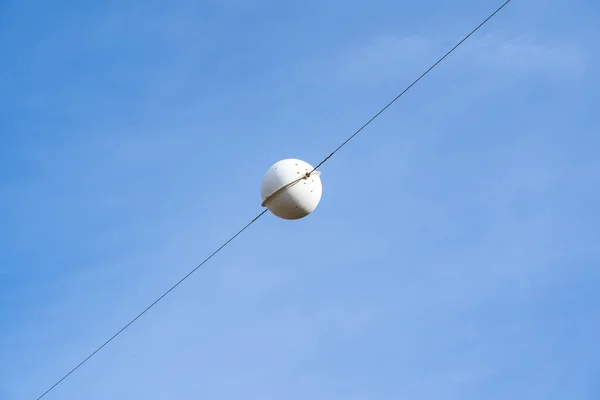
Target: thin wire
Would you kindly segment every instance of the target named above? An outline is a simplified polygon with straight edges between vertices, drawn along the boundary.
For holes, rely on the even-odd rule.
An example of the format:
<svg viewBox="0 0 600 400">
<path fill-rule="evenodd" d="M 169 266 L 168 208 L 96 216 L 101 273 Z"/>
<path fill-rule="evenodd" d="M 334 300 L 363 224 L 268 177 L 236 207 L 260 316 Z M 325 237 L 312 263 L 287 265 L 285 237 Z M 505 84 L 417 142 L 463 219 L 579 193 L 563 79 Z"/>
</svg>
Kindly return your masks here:
<svg viewBox="0 0 600 400">
<path fill-rule="evenodd" d="M 267 208 L 258 215 L 192 270 L 175 284 L 152 303 L 110 338 L 88 356 L 42 394 L 37 400 L 41 399 L 67 378 L 124 331 L 141 317 L 154 306 L 219 252 L 267 212 Z M 507 0 L 497 9 L 436 62 L 422 74 L 397 96 L 354 133 L 340 145 L 310 172 L 314 172 L 356 136 L 366 127 L 409 90 L 463 43 L 508 4 L 512 0 Z"/>
<path fill-rule="evenodd" d="M 47 390 L 36 400 L 40 400 L 42 398 L 68 377 L 108 344 L 135 322 L 149 310 L 166 296 L 201 267 L 214 256 L 224 248 L 251 225 L 255 222 L 269 210 L 265 209 L 229 239 L 197 266 L 181 279 L 146 308 L 128 323 L 82 361 Z"/>
<path fill-rule="evenodd" d="M 340 145 L 311 171 L 311 173 L 315 171 L 356 136 L 366 127 L 408 91 L 455 50 L 472 35 L 477 31 L 507 5 L 512 0 L 507 0 L 474 29 L 469 33 L 459 42 L 423 73 L 398 95 L 362 126 Z"/>
</svg>

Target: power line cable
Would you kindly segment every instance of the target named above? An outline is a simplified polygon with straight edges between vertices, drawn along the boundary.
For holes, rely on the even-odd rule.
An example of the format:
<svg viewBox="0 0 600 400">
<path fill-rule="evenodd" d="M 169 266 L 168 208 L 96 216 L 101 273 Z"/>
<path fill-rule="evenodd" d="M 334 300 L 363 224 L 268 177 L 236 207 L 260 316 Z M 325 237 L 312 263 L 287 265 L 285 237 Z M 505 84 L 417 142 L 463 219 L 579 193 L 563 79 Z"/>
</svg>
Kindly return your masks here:
<svg viewBox="0 0 600 400">
<path fill-rule="evenodd" d="M 312 172 L 321 166 L 356 136 L 365 128 L 385 111 L 394 103 L 407 92 L 455 50 L 464 42 L 477 31 L 507 5 L 512 0 L 507 0 L 498 8 L 459 42 L 432 65 L 383 108 L 349 137 L 314 168 Z"/>
<path fill-rule="evenodd" d="M 154 306 L 182 283 L 201 267 L 218 253 L 266 213 L 269 209 L 265 209 L 230 238 L 187 274 L 165 292 L 122 328 L 89 355 L 43 393 L 43 394 L 36 399 L 40 400 L 72 374 L 96 354 L 134 323 Z M 348 138 L 316 166 L 311 173 L 321 166 L 355 137 L 365 128 L 385 111 L 447 57 L 464 42 L 507 5 L 512 1 L 507 0 L 474 29 L 470 32 L 459 42 L 439 59 L 390 102 Z"/>
<path fill-rule="evenodd" d="M 39 397 L 37 400 L 41 399 L 79 368 L 86 362 L 135 322 L 155 305 L 195 272 L 243 232 L 248 228 L 269 210 L 265 209 L 217 249 L 186 275 L 159 297 L 128 323 L 83 360 Z"/>
</svg>

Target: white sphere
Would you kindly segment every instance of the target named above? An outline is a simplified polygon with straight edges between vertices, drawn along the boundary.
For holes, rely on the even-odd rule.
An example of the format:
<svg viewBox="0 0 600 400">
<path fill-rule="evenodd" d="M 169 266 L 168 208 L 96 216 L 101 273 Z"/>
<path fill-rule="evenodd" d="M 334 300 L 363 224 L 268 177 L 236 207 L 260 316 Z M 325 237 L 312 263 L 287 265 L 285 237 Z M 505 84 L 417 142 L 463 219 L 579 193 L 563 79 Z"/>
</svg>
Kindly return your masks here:
<svg viewBox="0 0 600 400">
<path fill-rule="evenodd" d="M 313 171 L 313 167 L 309 164 L 301 160 L 295 159 L 286 159 L 277 162 L 270 167 L 265 174 L 261 183 L 261 189 L 262 205 L 267 207 L 275 216 L 285 219 L 291 220 L 303 218 L 315 210 L 320 201 L 322 194 L 322 185 L 319 172 L 315 171 L 307 177 L 306 174 Z"/>
</svg>

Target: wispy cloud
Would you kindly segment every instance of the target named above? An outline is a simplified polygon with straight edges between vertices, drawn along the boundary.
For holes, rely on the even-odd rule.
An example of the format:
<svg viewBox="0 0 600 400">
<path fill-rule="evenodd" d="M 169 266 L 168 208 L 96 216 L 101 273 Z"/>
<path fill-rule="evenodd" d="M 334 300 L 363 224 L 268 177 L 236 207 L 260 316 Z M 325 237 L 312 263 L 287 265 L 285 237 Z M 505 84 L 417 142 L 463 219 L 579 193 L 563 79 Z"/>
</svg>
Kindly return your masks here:
<svg viewBox="0 0 600 400">
<path fill-rule="evenodd" d="M 463 68 L 492 69 L 498 73 L 523 75 L 534 73 L 541 73 L 555 78 L 559 75 L 582 73 L 586 65 L 585 50 L 579 44 L 571 42 L 547 42 L 536 40 L 526 35 L 508 38 L 498 34 L 489 34 L 482 37 L 471 38 L 466 42 L 448 59 L 446 63 Z M 405 77 L 407 73 L 415 73 L 425 69 L 454 45 L 458 41 L 416 35 L 401 37 L 391 35 L 374 37 L 370 41 L 345 51 L 338 56 L 338 77 L 344 80 L 394 80 Z"/>
<path fill-rule="evenodd" d="M 509 73 L 518 73 L 522 74 L 535 73 L 549 74 L 554 78 L 559 74 L 580 74 L 586 66 L 585 50 L 578 44 L 573 42 L 547 42 L 539 41 L 525 35 L 507 39 L 496 35 L 490 34 L 472 41 L 465 46 L 466 60 L 473 63 L 477 66 L 492 68 Z"/>
</svg>

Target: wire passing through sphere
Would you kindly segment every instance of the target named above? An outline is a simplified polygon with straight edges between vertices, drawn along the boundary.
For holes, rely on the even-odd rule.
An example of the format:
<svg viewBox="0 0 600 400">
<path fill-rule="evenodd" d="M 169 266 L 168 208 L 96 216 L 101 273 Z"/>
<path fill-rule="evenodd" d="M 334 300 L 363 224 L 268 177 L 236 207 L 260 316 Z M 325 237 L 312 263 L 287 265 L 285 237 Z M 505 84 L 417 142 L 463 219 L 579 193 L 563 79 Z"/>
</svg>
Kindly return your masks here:
<svg viewBox="0 0 600 400">
<path fill-rule="evenodd" d="M 266 172 L 261 183 L 261 189 L 262 205 L 278 217 L 283 219 L 292 220 L 303 218 L 314 211 L 320 202 L 322 194 L 322 185 L 319 171 L 315 171 L 311 165 L 301 160 L 295 159 L 285 159 L 273 164 Z"/>
</svg>

